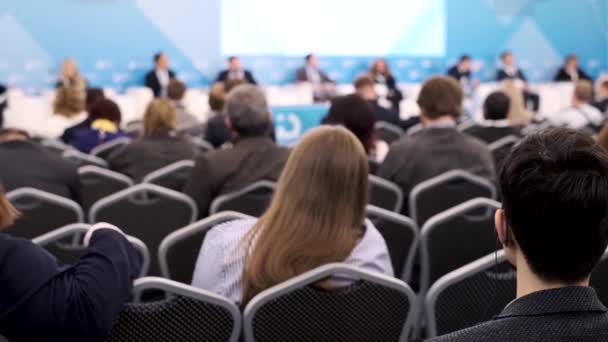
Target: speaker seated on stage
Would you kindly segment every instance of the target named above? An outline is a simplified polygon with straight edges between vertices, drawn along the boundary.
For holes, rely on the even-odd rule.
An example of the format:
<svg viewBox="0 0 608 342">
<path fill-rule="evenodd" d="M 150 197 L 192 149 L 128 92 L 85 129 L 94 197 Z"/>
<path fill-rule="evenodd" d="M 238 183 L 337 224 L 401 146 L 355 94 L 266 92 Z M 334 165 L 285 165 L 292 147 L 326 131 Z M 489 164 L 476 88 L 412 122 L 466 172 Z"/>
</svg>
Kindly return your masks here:
<svg viewBox="0 0 608 342">
<path fill-rule="evenodd" d="M 257 83 L 250 71 L 242 68 L 240 57 L 232 56 L 227 59 L 228 69 L 224 70 L 219 73 L 217 77 L 216 82 L 221 82 L 225 83 L 229 81 L 240 81 L 252 84 L 257 86 Z"/>
<path fill-rule="evenodd" d="M 332 98 L 335 94 L 335 82 L 324 72 L 319 67 L 319 63 L 317 58 L 314 54 L 310 54 L 305 57 L 306 65 L 300 68 L 296 71 L 296 78 L 297 82 L 309 82 L 313 87 L 313 97 L 315 102 L 323 102 Z"/>
<path fill-rule="evenodd" d="M 576 82 L 580 80 L 585 80 L 592 81 L 589 75 L 579 67 L 578 56 L 571 54 L 566 57 L 565 65 L 559 69 L 554 79 L 557 82 Z"/>
<path fill-rule="evenodd" d="M 160 52 L 153 56 L 155 65 L 154 69 L 147 73 L 145 77 L 145 86 L 151 89 L 153 93 L 154 97 L 166 97 L 170 81 L 175 78 L 175 74 L 169 67 L 169 58 L 164 52 Z"/>
<path fill-rule="evenodd" d="M 540 96 L 529 89 L 527 78 L 521 69 L 517 66 L 515 57 L 512 52 L 508 51 L 502 52 L 501 59 L 502 65 L 497 74 L 497 81 L 499 82 L 507 80 L 515 81 L 522 90 L 524 98 L 524 103 L 526 107 L 530 107 L 534 112 L 538 112 L 540 105 Z"/>
</svg>

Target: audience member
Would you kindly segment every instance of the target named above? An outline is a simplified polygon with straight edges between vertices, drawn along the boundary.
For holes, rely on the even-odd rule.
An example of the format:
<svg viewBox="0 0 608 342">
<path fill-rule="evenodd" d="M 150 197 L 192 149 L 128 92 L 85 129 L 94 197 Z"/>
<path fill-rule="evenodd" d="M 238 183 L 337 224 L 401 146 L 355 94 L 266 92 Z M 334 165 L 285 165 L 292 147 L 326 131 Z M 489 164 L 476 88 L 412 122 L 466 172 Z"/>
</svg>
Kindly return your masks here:
<svg viewBox="0 0 608 342">
<path fill-rule="evenodd" d="M 121 117 L 120 109 L 116 103 L 108 99 L 100 99 L 92 106 L 87 119 L 90 122 L 88 126 L 80 127 L 74 130 L 71 145 L 83 153 L 89 153 L 94 148 L 99 145 L 121 137 L 128 137 L 128 134 L 124 132 L 120 129 Z"/>
<path fill-rule="evenodd" d="M 66 129 L 85 120 L 87 116 L 85 109 L 85 99 L 86 93 L 84 88 L 74 87 L 61 87 L 57 89 L 53 105 L 53 110 L 54 114 L 46 118 L 45 123 L 36 122 L 37 126 L 31 129 L 32 132 L 44 138 L 53 139 L 58 139 Z"/>
<path fill-rule="evenodd" d="M 497 77 L 498 82 L 507 80 L 514 81 L 516 86 L 521 89 L 522 89 L 524 98 L 524 104 L 527 108 L 531 107 L 534 112 L 538 112 L 540 105 L 540 100 L 539 95 L 530 91 L 528 87 L 528 81 L 521 69 L 517 66 L 515 58 L 512 52 L 506 51 L 501 54 L 502 67 L 498 70 Z"/>
<path fill-rule="evenodd" d="M 309 82 L 313 88 L 313 97 L 316 102 L 322 102 L 328 100 L 335 95 L 335 82 L 326 75 L 319 67 L 319 63 L 317 58 L 314 54 L 310 54 L 305 57 L 306 65 L 296 71 L 296 80 L 299 82 Z"/>
<path fill-rule="evenodd" d="M 110 155 L 108 161 L 112 169 L 126 175 L 139 182 L 148 174 L 172 163 L 182 160 L 194 159 L 198 152 L 198 148 L 189 141 L 176 133 L 176 111 L 170 100 L 164 99 L 155 99 L 148 106 L 144 115 L 144 137 L 132 142 L 124 148 Z"/>
<path fill-rule="evenodd" d="M 366 100 L 357 94 L 354 94 L 333 98 L 328 113 L 322 120 L 322 124 L 337 125 L 343 126 L 354 134 L 360 141 L 370 159 L 380 162 L 382 162 L 388 152 L 388 145 L 383 141 L 376 138 L 375 131 L 376 117 L 372 108 Z"/>
<path fill-rule="evenodd" d="M 85 79 L 81 76 L 77 65 L 75 60 L 71 58 L 66 58 L 62 64 L 58 82 L 56 84 L 56 88 L 65 87 L 75 87 L 83 89 L 87 88 L 87 83 Z"/>
<path fill-rule="evenodd" d="M 103 223 L 93 225 L 84 238 L 86 248 L 79 260 L 73 266 L 64 265 L 44 249 L 27 240 L 0 233 L 0 259 L 2 263 L 2 298 L 0 302 L 1 332 L 10 341 L 102 341 L 110 331 L 119 314 L 131 297 L 132 282 L 138 276 L 141 265 L 139 257 L 118 227 Z M 11 225 L 18 214 L 5 197 L 0 186 L 0 228 L 5 228 Z"/>
<path fill-rule="evenodd" d="M 209 105 L 212 112 L 208 120 L 205 128 L 204 139 L 210 143 L 216 148 L 230 142 L 233 134 L 226 124 L 226 117 L 223 112 L 227 90 L 230 85 L 234 81 L 228 81 L 228 85 L 225 83 L 217 83 L 212 86 L 209 92 Z"/>
<path fill-rule="evenodd" d="M 491 94 L 486 98 L 483 107 L 484 120 L 481 124 L 475 125 L 467 129 L 465 132 L 489 144 L 510 135 L 519 136 L 521 135 L 521 129 L 514 126 L 511 123 L 507 118 L 510 108 L 510 98 L 503 92 L 498 91 Z"/>
<path fill-rule="evenodd" d="M 593 132 L 597 132 L 604 120 L 604 118 L 601 112 L 590 104 L 593 98 L 593 87 L 590 81 L 577 81 L 572 98 L 571 106 L 561 111 L 551 118 L 554 124 L 560 126 L 564 126 L 575 129 L 584 129 Z"/>
<path fill-rule="evenodd" d="M 421 118 L 424 129 L 412 136 L 405 137 L 392 145 L 384 162 L 379 168 L 378 175 L 399 185 L 403 191 L 406 199 L 414 186 L 423 181 L 453 169 L 462 169 L 478 175 L 488 179 L 494 179 L 494 160 L 487 146 L 479 140 L 457 130 L 456 122 L 461 115 L 463 96 L 463 91 L 457 81 L 449 77 L 434 77 L 424 83 L 420 92 L 417 102 L 421 109 Z M 406 203 L 404 211 L 409 207 Z"/>
<path fill-rule="evenodd" d="M 365 100 L 366 100 L 373 110 L 377 120 L 387 122 L 397 126 L 401 126 L 401 121 L 399 115 L 399 113 L 391 108 L 387 108 L 380 103 L 378 94 L 375 88 L 375 81 L 370 76 L 364 75 L 357 78 L 354 83 L 354 87 L 357 94 Z"/>
<path fill-rule="evenodd" d="M 402 93 L 397 86 L 397 82 L 388 65 L 385 59 L 376 59 L 373 63 L 369 72 L 374 82 L 381 85 L 385 86 L 387 90 L 386 99 L 392 103 L 392 108 L 395 112 L 399 113 L 400 103 L 404 98 Z"/>
<path fill-rule="evenodd" d="M 520 126 L 524 126 L 529 124 L 532 120 L 533 115 L 530 111 L 526 109 L 524 102 L 524 96 L 520 88 L 517 87 L 513 81 L 507 80 L 502 82 L 501 90 L 509 97 L 510 106 L 509 107 L 509 111 L 507 115 L 507 119 L 511 125 Z"/>
<path fill-rule="evenodd" d="M 153 56 L 155 65 L 154 69 L 146 74 L 145 79 L 145 86 L 151 89 L 153 92 L 154 97 L 166 97 L 169 84 L 171 79 L 175 79 L 175 74 L 169 67 L 169 59 L 165 53 L 160 52 Z"/>
<path fill-rule="evenodd" d="M 558 128 L 535 133 L 525 139 L 506 159 L 499 180 L 503 201 L 503 209 L 499 209 L 495 216 L 497 235 L 502 244 L 508 260 L 515 267 L 517 274 L 517 299 L 508 304 L 501 313 L 486 323 L 435 339 L 434 342 L 449 341 L 603 341 L 608 338 L 608 311 L 589 284 L 590 274 L 607 247 L 608 197 L 608 154 L 586 134 L 568 129 Z"/>
<path fill-rule="evenodd" d="M 6 165 L 0 169 L 0 181 L 8 191 L 24 187 L 31 187 L 71 199 L 79 203 L 81 202 L 81 182 L 75 165 L 58 155 L 53 153 L 45 148 L 29 139 L 29 135 L 25 132 L 13 129 L 2 129 L 0 133 L 0 165 Z"/>
<path fill-rule="evenodd" d="M 579 66 L 578 56 L 571 54 L 566 57 L 565 65 L 559 69 L 554 79 L 557 82 L 577 82 L 580 80 L 584 80 L 591 81 L 591 79 Z"/>
<path fill-rule="evenodd" d="M 228 69 L 224 70 L 219 73 L 217 77 L 216 82 L 239 81 L 243 81 L 251 84 L 256 85 L 257 83 L 250 71 L 242 68 L 240 57 L 232 56 L 227 59 L 228 65 Z"/>
<path fill-rule="evenodd" d="M 342 127 L 320 127 L 308 133 L 294 149 L 279 180 L 277 189 L 269 208 L 258 220 L 252 219 L 229 222 L 214 228 L 207 234 L 199 255 L 193 277 L 193 285 L 227 297 L 243 307 L 256 295 L 266 289 L 308 271 L 328 263 L 342 262 L 371 271 L 393 276 L 393 270 L 385 241 L 371 222 L 365 220 L 368 185 L 368 167 L 365 151 L 355 136 Z M 330 279 L 321 286 L 334 289 L 344 283 Z"/>
<path fill-rule="evenodd" d="M 90 126 L 91 121 L 90 117 L 91 109 L 96 102 L 101 99 L 105 99 L 105 96 L 102 88 L 87 88 L 85 98 L 85 109 L 87 113 L 87 118 L 79 123 L 66 129 L 60 138 L 63 142 L 67 144 L 71 144 L 74 136 L 75 131 L 81 128 L 86 128 Z"/>
<path fill-rule="evenodd" d="M 168 97 L 173 103 L 175 107 L 176 113 L 176 126 L 178 131 L 181 131 L 185 129 L 191 128 L 197 125 L 198 121 L 194 115 L 188 111 L 183 102 L 184 97 L 186 92 L 186 85 L 182 82 L 178 80 L 174 79 L 170 81 L 167 92 Z"/>
<path fill-rule="evenodd" d="M 203 218 L 207 215 L 211 201 L 216 197 L 223 194 L 241 189 L 246 186 L 257 181 L 264 180 L 276 181 L 287 159 L 289 153 L 287 149 L 277 146 L 271 138 L 272 124 L 269 110 L 264 93 L 260 88 L 252 85 L 244 84 L 236 87 L 228 94 L 225 107 L 226 119 L 227 126 L 232 130 L 235 137 L 233 147 L 228 149 L 215 150 L 198 157 L 190 178 L 185 188 L 184 192 L 195 200 L 199 209 L 199 213 Z"/>
<path fill-rule="evenodd" d="M 4 117 L 3 115 L 8 103 L 7 96 L 6 91 L 7 93 L 7 89 L 4 85 L 0 84 L 0 128 L 4 127 L 3 126 L 4 121 Z"/>
<path fill-rule="evenodd" d="M 608 79 L 604 79 L 606 80 L 601 81 L 597 90 L 596 96 L 593 105 L 595 107 L 601 112 L 605 114 L 603 115 L 608 115 Z"/>
</svg>

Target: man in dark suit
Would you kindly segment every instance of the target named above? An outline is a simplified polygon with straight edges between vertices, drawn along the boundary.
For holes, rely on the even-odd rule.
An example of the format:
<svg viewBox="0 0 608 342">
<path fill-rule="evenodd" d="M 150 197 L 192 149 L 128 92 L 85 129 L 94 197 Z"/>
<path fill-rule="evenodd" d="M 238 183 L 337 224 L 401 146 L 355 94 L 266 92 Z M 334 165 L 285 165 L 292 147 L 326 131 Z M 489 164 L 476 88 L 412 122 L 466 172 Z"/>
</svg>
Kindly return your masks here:
<svg viewBox="0 0 608 342">
<path fill-rule="evenodd" d="M 255 85 L 257 85 L 257 83 L 250 71 L 242 68 L 240 58 L 235 56 L 232 56 L 227 59 L 228 65 L 228 69 L 220 72 L 217 77 L 216 82 L 221 82 L 225 83 L 229 81 L 241 81 Z"/>
<path fill-rule="evenodd" d="M 569 54 L 566 59 L 565 65 L 559 69 L 554 79 L 557 82 L 577 82 L 580 80 L 586 80 L 591 81 L 591 79 L 579 66 L 578 57 L 573 54 Z"/>
<path fill-rule="evenodd" d="M 269 109 L 263 91 L 255 86 L 246 84 L 237 86 L 228 95 L 225 106 L 226 122 L 235 136 L 233 147 L 228 149 L 215 150 L 199 156 L 184 190 L 185 193 L 193 198 L 197 204 L 201 217 L 206 217 L 212 200 L 220 195 L 239 190 L 252 183 L 262 180 L 277 180 L 287 160 L 289 153 L 288 149 L 277 146 L 270 137 L 272 125 Z"/>
<path fill-rule="evenodd" d="M 30 140 L 27 133 L 13 129 L 2 129 L 0 133 L 0 165 L 6 165 L 0 168 L 0 181 L 8 191 L 24 187 L 31 187 L 71 199 L 81 204 L 81 182 L 75 165 L 34 142 Z"/>
<path fill-rule="evenodd" d="M 462 55 L 457 64 L 448 69 L 447 75 L 453 78 L 462 84 L 463 82 L 470 83 L 472 79 L 471 80 L 472 75 L 471 68 L 471 57 L 467 55 Z"/>
<path fill-rule="evenodd" d="M 434 77 L 424 83 L 417 101 L 421 109 L 421 118 L 424 129 L 416 134 L 402 139 L 391 145 L 388 155 L 378 170 L 378 176 L 391 181 L 399 185 L 403 192 L 404 198 L 408 198 L 410 191 L 419 183 L 445 172 L 456 169 L 462 169 L 491 180 L 495 178 L 494 160 L 487 146 L 481 141 L 457 130 L 456 123 L 461 114 L 461 107 L 463 96 L 463 92 L 458 82 L 449 77 Z M 404 205 L 404 215 L 409 205 Z"/>
<path fill-rule="evenodd" d="M 434 342 L 486 341 L 608 341 L 608 310 L 601 302 L 593 288 L 589 287 L 590 275 L 607 247 L 608 209 L 608 153 L 588 135 L 578 131 L 562 128 L 541 131 L 528 136 L 506 159 L 499 180 L 503 201 L 503 208 L 496 211 L 495 218 L 496 230 L 508 260 L 517 270 L 517 299 L 507 305 L 501 313 L 488 322 L 435 339 Z"/>
<path fill-rule="evenodd" d="M 170 81 L 175 78 L 175 73 L 169 69 L 169 60 L 166 54 L 159 52 L 154 57 L 155 68 L 146 74 L 145 79 L 145 86 L 149 88 L 153 91 L 154 97 L 167 97 L 167 91 Z"/>
<path fill-rule="evenodd" d="M 4 85 L 0 84 L 0 128 L 4 127 L 3 126 L 3 122 L 4 118 L 3 116 L 5 108 L 6 110 L 7 104 L 7 99 L 6 88 Z"/>
<path fill-rule="evenodd" d="M 522 70 L 518 68 L 513 53 L 509 51 L 506 51 L 501 54 L 502 66 L 497 73 L 497 81 L 500 82 L 508 80 L 520 83 L 523 90 L 523 95 L 526 106 L 530 103 L 533 111 L 538 112 L 540 105 L 540 99 L 539 95 L 530 91 L 528 87 L 528 81 Z"/>
<path fill-rule="evenodd" d="M 504 93 L 499 91 L 491 94 L 487 97 L 484 103 L 484 122 L 473 126 L 463 131 L 489 144 L 510 135 L 519 136 L 521 135 L 521 130 L 511 125 L 507 119 L 510 106 L 510 98 Z"/>
<path fill-rule="evenodd" d="M 296 71 L 296 78 L 297 82 L 309 82 L 313 87 L 313 95 L 315 102 L 322 102 L 328 100 L 335 95 L 335 82 L 324 72 L 320 69 L 317 57 L 312 54 L 310 54 L 305 57 L 306 65 L 300 68 Z"/>
</svg>

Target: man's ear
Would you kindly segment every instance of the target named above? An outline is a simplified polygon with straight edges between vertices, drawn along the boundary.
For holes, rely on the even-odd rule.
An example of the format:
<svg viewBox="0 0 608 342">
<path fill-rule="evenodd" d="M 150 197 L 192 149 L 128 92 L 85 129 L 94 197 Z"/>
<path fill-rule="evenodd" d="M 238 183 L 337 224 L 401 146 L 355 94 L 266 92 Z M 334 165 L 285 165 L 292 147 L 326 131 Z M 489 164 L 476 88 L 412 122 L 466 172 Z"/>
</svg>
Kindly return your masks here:
<svg viewBox="0 0 608 342">
<path fill-rule="evenodd" d="M 505 246 L 509 245 L 508 231 L 507 224 L 503 209 L 498 209 L 495 213 L 495 225 L 499 241 Z"/>
</svg>

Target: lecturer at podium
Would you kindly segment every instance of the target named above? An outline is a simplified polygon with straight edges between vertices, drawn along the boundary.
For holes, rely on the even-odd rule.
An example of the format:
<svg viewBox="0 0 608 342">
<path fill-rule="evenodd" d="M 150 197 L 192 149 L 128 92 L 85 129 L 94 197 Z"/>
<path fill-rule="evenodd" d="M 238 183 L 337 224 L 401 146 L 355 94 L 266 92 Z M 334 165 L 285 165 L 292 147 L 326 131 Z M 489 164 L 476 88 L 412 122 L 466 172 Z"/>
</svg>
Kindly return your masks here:
<svg viewBox="0 0 608 342">
<path fill-rule="evenodd" d="M 318 66 L 318 60 L 316 56 L 312 54 L 310 54 L 305 57 L 306 65 L 300 68 L 296 71 L 296 78 L 297 82 L 307 82 L 311 84 L 313 88 L 313 96 L 315 102 L 323 102 L 332 98 L 335 94 L 335 82 L 326 75 Z"/>
<path fill-rule="evenodd" d="M 232 56 L 227 59 L 228 69 L 221 71 L 218 75 L 216 82 L 220 82 L 224 83 L 231 82 L 247 83 L 257 85 L 257 83 L 250 71 L 242 68 L 240 58 L 235 56 Z"/>
</svg>

